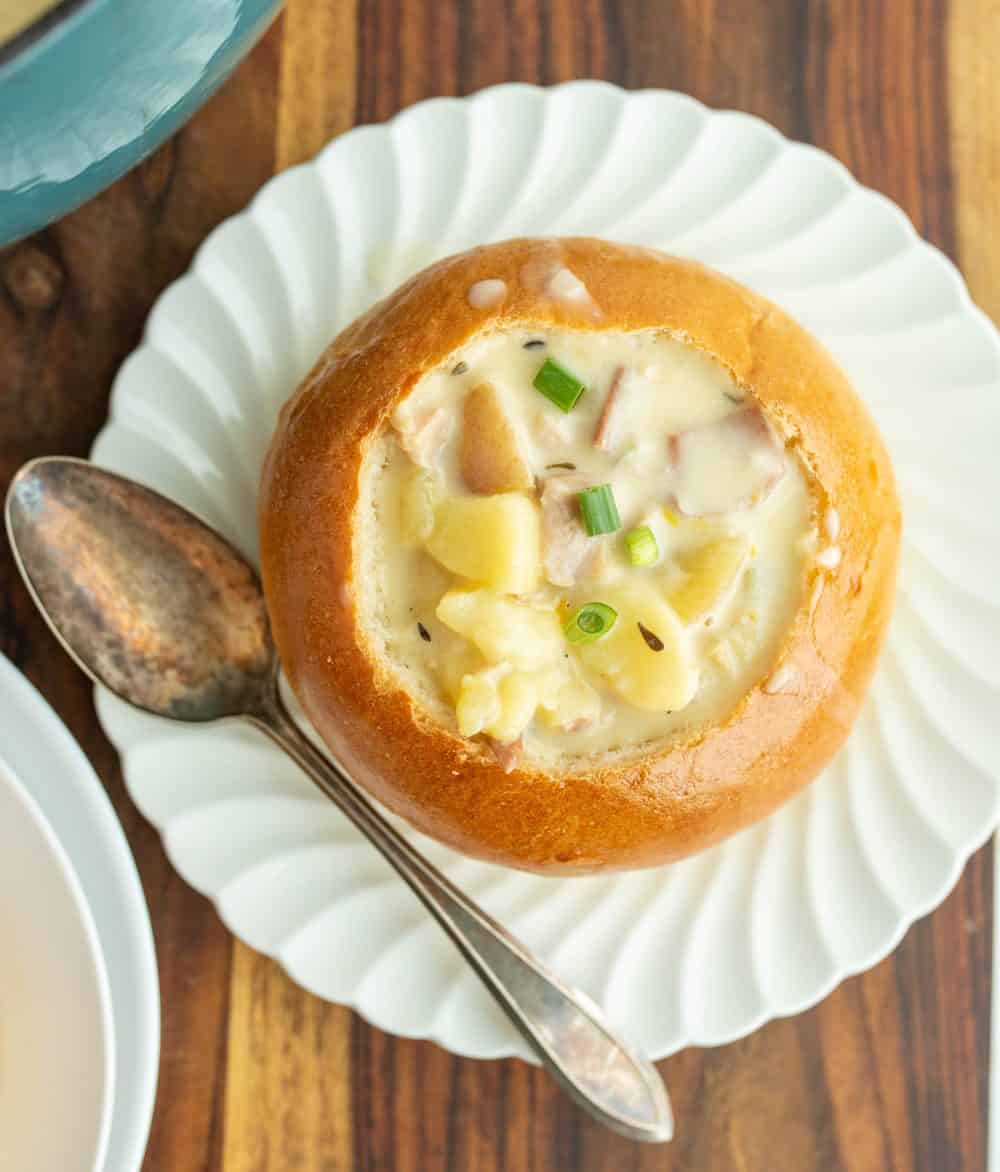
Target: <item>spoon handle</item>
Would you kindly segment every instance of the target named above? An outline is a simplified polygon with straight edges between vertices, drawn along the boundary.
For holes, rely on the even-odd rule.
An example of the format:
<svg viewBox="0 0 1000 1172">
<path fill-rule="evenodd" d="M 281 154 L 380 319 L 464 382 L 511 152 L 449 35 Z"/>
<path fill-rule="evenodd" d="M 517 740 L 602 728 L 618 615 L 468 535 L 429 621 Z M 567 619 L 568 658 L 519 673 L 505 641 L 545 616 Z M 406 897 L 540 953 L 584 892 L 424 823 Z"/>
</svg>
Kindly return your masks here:
<svg viewBox="0 0 1000 1172">
<path fill-rule="evenodd" d="M 456 888 L 390 825 L 348 775 L 313 746 L 277 699 L 250 718 L 303 768 L 313 781 L 372 842 L 408 884 L 441 925 L 543 1063 L 576 1102 L 606 1126 L 632 1139 L 660 1143 L 673 1138 L 673 1120 L 667 1092 L 653 1064 L 618 1040 L 596 1005 L 586 995 L 568 986 L 546 969 L 525 947 Z"/>
</svg>

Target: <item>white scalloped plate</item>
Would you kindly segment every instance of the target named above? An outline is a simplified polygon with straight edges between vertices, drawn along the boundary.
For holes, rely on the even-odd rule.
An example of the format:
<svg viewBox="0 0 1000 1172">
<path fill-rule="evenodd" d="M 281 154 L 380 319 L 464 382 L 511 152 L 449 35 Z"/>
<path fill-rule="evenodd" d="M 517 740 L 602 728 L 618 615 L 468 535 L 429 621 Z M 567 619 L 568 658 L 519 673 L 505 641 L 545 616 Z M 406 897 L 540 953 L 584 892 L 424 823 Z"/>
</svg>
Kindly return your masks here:
<svg viewBox="0 0 1000 1172">
<path fill-rule="evenodd" d="M 997 820 L 1000 663 L 1000 458 L 1000 343 L 947 258 L 920 239 L 897 206 L 857 184 L 835 160 L 744 114 L 710 111 L 687 97 L 665 92 L 628 93 L 600 83 L 574 83 L 550 90 L 504 85 L 466 100 L 425 101 L 385 125 L 354 129 L 306 164 L 270 181 L 245 212 L 222 224 L 201 248 L 190 273 L 165 291 L 151 316 L 143 344 L 122 367 L 94 459 L 155 486 L 200 513 L 253 554 L 257 477 L 278 408 L 328 340 L 358 313 L 426 262 L 478 243 L 523 234 L 598 234 L 705 260 L 779 302 L 829 345 L 871 407 L 891 448 L 904 499 L 906 527 L 900 596 L 889 642 L 868 703 L 846 748 L 813 786 L 765 822 L 692 859 L 657 870 L 610 877 L 550 880 L 471 861 L 421 838 L 434 861 L 573 982 L 585 987 L 653 1056 L 739 1037 L 773 1016 L 796 1013 L 889 952 L 912 921 L 938 904 Z M 433 1039 L 454 1052 L 476 1056 L 527 1055 L 522 1044 L 419 904 L 360 837 L 261 736 L 235 725 L 189 730 L 145 717 L 101 694 L 98 706 L 138 807 L 161 829 L 172 860 L 188 881 L 214 900 L 234 934 L 280 961 L 295 980 L 323 997 L 349 1004 L 387 1031 Z"/>
</svg>

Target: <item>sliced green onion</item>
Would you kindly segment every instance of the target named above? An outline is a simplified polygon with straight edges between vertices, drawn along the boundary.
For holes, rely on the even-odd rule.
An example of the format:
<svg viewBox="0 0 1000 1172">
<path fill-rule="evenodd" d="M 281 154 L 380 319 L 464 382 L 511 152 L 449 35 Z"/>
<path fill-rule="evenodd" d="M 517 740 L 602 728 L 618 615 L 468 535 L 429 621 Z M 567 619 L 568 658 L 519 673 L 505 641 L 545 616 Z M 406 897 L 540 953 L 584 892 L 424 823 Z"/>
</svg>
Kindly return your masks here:
<svg viewBox="0 0 1000 1172">
<path fill-rule="evenodd" d="M 584 605 L 575 612 L 564 627 L 565 638 L 572 644 L 584 644 L 599 639 L 611 631 L 617 619 L 617 612 L 611 607 L 601 602 L 592 602 Z"/>
<path fill-rule="evenodd" d="M 589 537 L 617 531 L 621 526 L 621 522 L 611 485 L 607 484 L 588 488 L 578 494 L 583 521 Z"/>
<path fill-rule="evenodd" d="M 652 565 L 658 560 L 659 550 L 655 535 L 649 526 L 641 526 L 625 534 L 625 542 L 628 549 L 631 565 L 638 567 Z"/>
<path fill-rule="evenodd" d="M 586 386 L 571 373 L 549 357 L 543 364 L 534 377 L 533 384 L 536 389 L 564 412 L 567 413 L 571 411 L 584 391 Z"/>
</svg>

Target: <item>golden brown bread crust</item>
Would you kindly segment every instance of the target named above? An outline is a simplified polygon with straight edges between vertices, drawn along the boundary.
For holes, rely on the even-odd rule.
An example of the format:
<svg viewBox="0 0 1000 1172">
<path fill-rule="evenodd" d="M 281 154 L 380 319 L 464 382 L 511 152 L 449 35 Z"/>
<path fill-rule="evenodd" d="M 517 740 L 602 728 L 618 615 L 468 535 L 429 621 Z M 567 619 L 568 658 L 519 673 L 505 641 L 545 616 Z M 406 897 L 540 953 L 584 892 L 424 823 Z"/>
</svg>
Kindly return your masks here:
<svg viewBox="0 0 1000 1172">
<path fill-rule="evenodd" d="M 890 618 L 901 517 L 890 462 L 870 417 L 829 355 L 813 338 L 774 305 L 701 265 L 644 249 L 589 239 L 513 240 L 449 258 L 420 273 L 346 329 L 326 351 L 281 415 L 264 469 L 260 505 L 261 568 L 275 638 L 293 689 L 329 747 L 373 794 L 420 829 L 469 854 L 528 869 L 574 871 L 648 866 L 697 851 L 769 813 L 814 777 L 843 741 L 859 707 Z M 487 750 L 433 724 L 368 651 L 354 611 L 353 515 L 364 456 L 392 409 L 419 378 L 482 330 L 520 324 L 617 330 L 666 329 L 713 355 L 780 421 L 814 475 L 821 503 L 839 512 L 841 563 L 797 614 L 779 658 L 795 667 L 789 690 L 771 693 L 756 685 L 725 722 L 683 746 L 665 749 L 633 762 L 554 777 L 529 767 L 506 774 Z M 566 265 L 590 291 L 601 313 L 546 297 L 540 275 L 555 265 Z M 509 292 L 498 307 L 472 308 L 465 295 L 475 281 L 500 278 Z"/>
</svg>

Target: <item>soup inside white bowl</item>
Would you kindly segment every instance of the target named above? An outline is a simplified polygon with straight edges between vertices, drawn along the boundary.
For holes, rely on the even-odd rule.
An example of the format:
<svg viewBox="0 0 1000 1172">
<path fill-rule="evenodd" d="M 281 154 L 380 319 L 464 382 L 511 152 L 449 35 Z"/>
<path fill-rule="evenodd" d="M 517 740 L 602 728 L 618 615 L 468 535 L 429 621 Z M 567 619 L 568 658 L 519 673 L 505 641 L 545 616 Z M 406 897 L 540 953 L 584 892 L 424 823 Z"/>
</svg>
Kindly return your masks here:
<svg viewBox="0 0 1000 1172">
<path fill-rule="evenodd" d="M 22 1172 L 96 1172 L 103 1168 L 114 1092 L 113 1030 L 107 975 L 91 916 L 70 863 L 35 802 L 7 766 L 0 759 L 0 1169 Z"/>
</svg>

